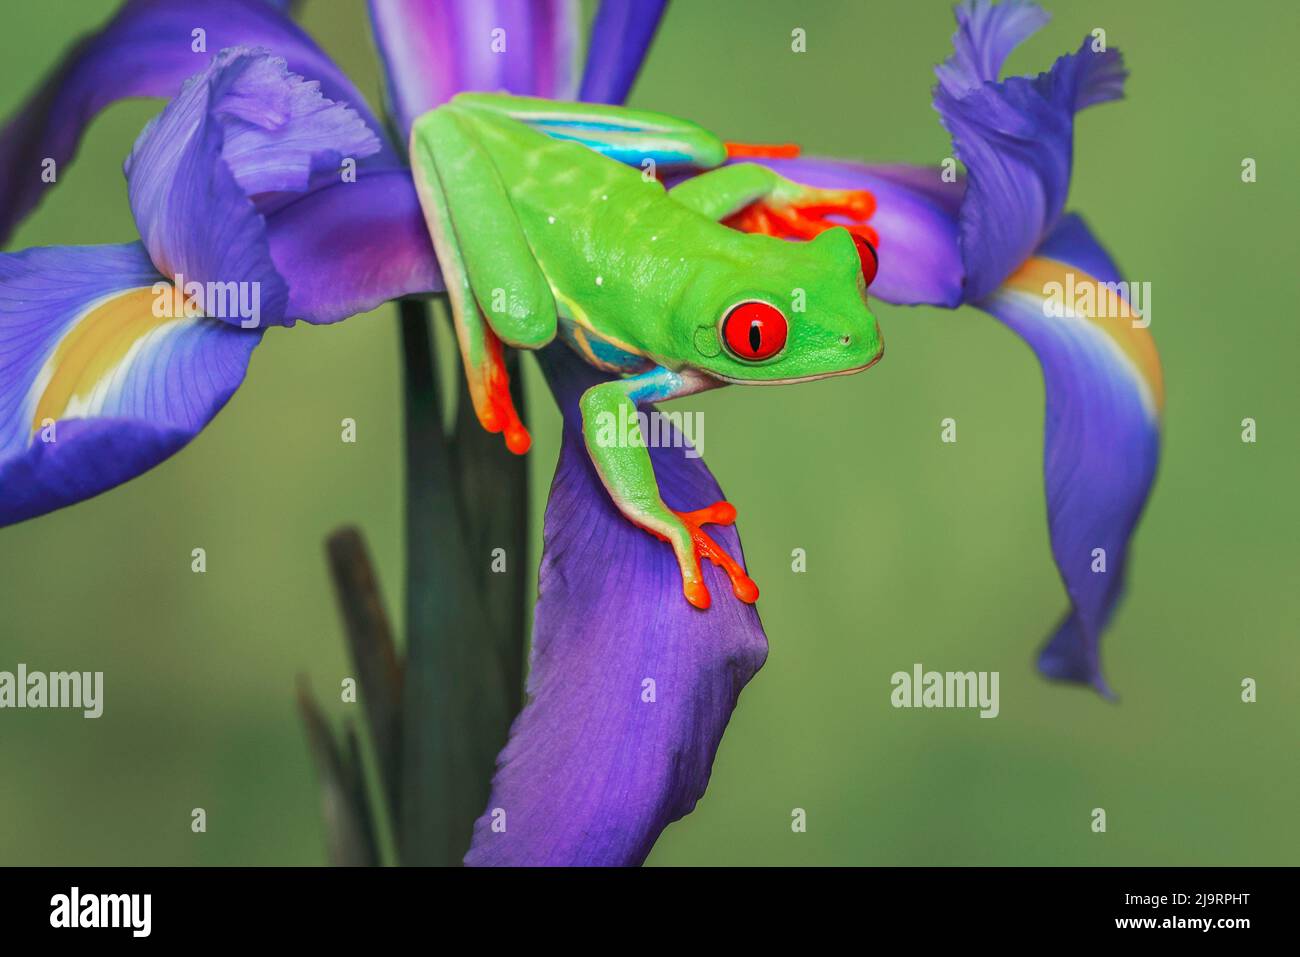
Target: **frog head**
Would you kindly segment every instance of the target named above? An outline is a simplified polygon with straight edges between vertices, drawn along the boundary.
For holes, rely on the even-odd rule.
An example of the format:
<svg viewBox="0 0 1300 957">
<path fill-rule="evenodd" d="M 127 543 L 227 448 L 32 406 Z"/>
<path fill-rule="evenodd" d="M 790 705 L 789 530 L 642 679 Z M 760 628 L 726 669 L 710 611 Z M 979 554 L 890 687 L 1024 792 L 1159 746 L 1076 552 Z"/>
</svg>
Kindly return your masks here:
<svg viewBox="0 0 1300 957">
<path fill-rule="evenodd" d="M 672 313 L 675 330 L 692 365 L 723 381 L 739 384 L 777 384 L 864 371 L 883 356 L 883 340 L 876 320 L 867 305 L 866 290 L 875 273 L 876 255 L 869 243 L 837 226 L 806 242 L 791 242 L 764 235 L 736 234 L 723 250 L 693 264 L 689 283 Z"/>
</svg>

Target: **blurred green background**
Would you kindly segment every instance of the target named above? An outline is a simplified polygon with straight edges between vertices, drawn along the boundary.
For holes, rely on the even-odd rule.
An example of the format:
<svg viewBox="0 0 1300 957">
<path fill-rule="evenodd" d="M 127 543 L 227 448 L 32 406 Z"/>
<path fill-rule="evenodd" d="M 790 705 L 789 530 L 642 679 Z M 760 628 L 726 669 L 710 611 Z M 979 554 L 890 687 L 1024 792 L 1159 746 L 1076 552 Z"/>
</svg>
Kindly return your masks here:
<svg viewBox="0 0 1300 957">
<path fill-rule="evenodd" d="M 1071 206 L 1083 212 L 1131 279 L 1153 283 L 1153 325 L 1168 383 L 1164 455 L 1154 495 L 1135 540 L 1130 591 L 1102 647 L 1118 703 L 1038 678 L 1031 661 L 1067 603 L 1049 554 L 1041 474 L 1043 384 L 1030 351 L 982 312 L 878 307 L 890 354 L 871 374 L 776 390 L 723 390 L 687 401 L 707 413 L 706 458 L 739 512 L 771 647 L 768 663 L 743 694 L 699 809 L 664 833 L 650 860 L 658 864 L 1294 864 L 1300 862 L 1296 379 L 1297 43 L 1300 16 L 1294 3 L 1115 2 L 1049 5 L 1055 20 L 1010 58 L 1010 72 L 1037 72 L 1100 26 L 1131 68 L 1127 100 L 1088 111 L 1079 119 Z M 304 671 L 337 716 L 339 680 L 350 673 L 322 554 L 322 537 L 343 522 L 366 532 L 393 611 L 401 608 L 399 359 L 394 306 L 332 327 L 271 330 L 236 398 L 192 446 L 144 477 L 97 499 L 0 532 L 0 668 L 106 671 L 105 716 L 94 722 L 65 711 L 0 713 L 0 863 L 255 864 L 324 862 L 315 780 L 292 699 L 295 675 Z M 689 116 L 735 140 L 800 142 L 809 153 L 932 165 L 949 154 L 948 140 L 929 104 L 933 65 L 949 53 L 953 21 L 947 2 L 678 2 L 671 7 L 630 103 Z M 95 121 L 77 159 L 10 247 L 134 240 L 120 164 L 157 102 L 117 104 Z M 71 40 L 109 15 L 111 2 L 5 4 L 0 115 L 14 110 Z M 931 669 L 1001 671 L 1001 716 L 891 709 L 889 676 L 916 661 Z M 378 104 L 380 75 L 361 0 L 307 0 L 301 20 Z M 530 359 L 528 373 L 538 527 L 557 447 L 558 417 Z M 939 420 L 957 417 L 960 442 L 940 444 Z M 339 442 L 341 418 L 358 420 L 358 444 Z M 208 810 L 208 834 L 190 833 L 191 808 Z M 1259 443 L 1242 444 L 1239 421 L 1257 418 Z M 1259 703 L 1240 702 L 1240 681 L 1258 679 Z M 808 810 L 808 833 L 791 833 L 791 808 Z M 1107 809 L 1108 833 L 1090 832 L 1091 808 Z M 193 547 L 207 548 L 208 573 L 190 572 Z M 1258 183 L 1241 183 L 1242 158 L 1258 160 Z M 807 550 L 808 573 L 790 573 L 792 548 Z M 807 53 L 790 52 L 792 28 L 807 30 Z"/>
</svg>

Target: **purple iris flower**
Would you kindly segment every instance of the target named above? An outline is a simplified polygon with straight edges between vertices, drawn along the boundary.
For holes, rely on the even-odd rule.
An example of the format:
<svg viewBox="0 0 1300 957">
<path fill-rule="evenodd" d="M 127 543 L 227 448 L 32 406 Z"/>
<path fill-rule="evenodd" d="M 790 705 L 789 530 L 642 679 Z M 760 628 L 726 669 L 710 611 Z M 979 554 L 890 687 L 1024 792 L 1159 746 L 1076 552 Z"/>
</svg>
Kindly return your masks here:
<svg viewBox="0 0 1300 957">
<path fill-rule="evenodd" d="M 0 258 L 0 344 L 4 362 L 0 388 L 0 487 L 0 523 L 13 523 L 74 502 L 134 477 L 175 452 L 211 420 L 242 382 L 253 349 L 269 326 L 304 320 L 329 323 L 381 303 L 400 290 L 421 291 L 437 282 L 436 268 L 416 220 L 371 218 L 367 246 L 349 255 L 340 239 L 319 235 L 339 192 L 360 184 L 342 181 L 339 168 L 379 153 L 382 143 L 355 111 L 324 98 L 315 85 L 287 72 L 284 62 L 263 51 L 231 46 L 218 54 L 141 134 L 125 166 L 130 204 L 142 241 L 114 246 L 38 248 Z M 316 281 L 335 250 L 351 270 L 366 268 L 370 285 Z M 374 199 L 406 193 L 409 183 L 383 173 L 367 177 L 363 189 Z"/>
<path fill-rule="evenodd" d="M 187 443 L 234 393 L 266 325 L 336 321 L 394 298 L 439 291 L 441 282 L 402 155 L 345 75 L 274 5 L 261 0 L 130 0 L 102 32 L 82 43 L 0 135 L 0 179 L 15 185 L 0 203 L 0 236 L 39 201 L 41 159 L 69 160 L 88 118 L 117 97 L 173 96 L 163 115 L 144 131 L 126 166 L 141 244 L 43 249 L 0 256 L 0 523 L 19 521 L 99 493 L 155 465 Z M 1119 282 L 1116 266 L 1077 215 L 1066 213 L 1075 112 L 1120 96 L 1124 74 L 1118 54 L 1084 45 L 1037 77 L 998 78 L 1004 57 L 1047 18 L 1032 3 L 963 2 L 952 56 L 939 67 L 934 103 L 966 172 L 809 159 L 762 160 L 797 182 L 870 190 L 878 201 L 879 273 L 871 292 L 886 302 L 984 309 L 1027 341 L 1043 368 L 1046 390 L 1045 476 L 1052 550 L 1072 605 L 1039 658 L 1044 674 L 1106 689 L 1097 644 L 1122 588 L 1129 539 L 1155 475 L 1162 394 L 1158 359 L 1144 324 L 1072 304 L 1050 308 L 1055 283 Z M 711 565 L 703 570 L 715 604 L 705 613 L 685 604 L 673 551 L 626 521 L 615 509 L 583 449 L 576 398 L 601 375 L 556 346 L 538 356 L 565 420 L 561 455 L 548 503 L 526 706 L 514 724 L 465 862 L 473 864 L 628 864 L 643 861 L 663 828 L 695 807 L 740 691 L 765 660 L 766 640 L 755 609 L 731 599 L 725 574 Z M 393 124 L 404 134 L 413 118 L 461 90 L 482 89 L 619 103 L 630 87 L 662 13 L 662 3 L 606 0 L 596 18 L 581 81 L 574 71 L 578 29 L 575 7 L 562 1 L 374 3 L 370 12 L 386 67 Z M 259 324 L 244 315 L 155 317 L 145 295 L 179 275 L 202 284 L 259 283 Z M 724 497 L 704 464 L 675 443 L 650 450 L 665 503 L 695 509 Z M 486 44 L 465 42 L 505 25 L 513 53 L 493 56 Z M 189 40 L 201 25 L 214 56 L 196 57 Z M 737 532 L 721 527 L 719 542 L 740 558 Z M 355 183 L 339 178 L 348 160 L 355 161 Z M 1094 571 L 1099 548 L 1108 570 Z"/>
</svg>

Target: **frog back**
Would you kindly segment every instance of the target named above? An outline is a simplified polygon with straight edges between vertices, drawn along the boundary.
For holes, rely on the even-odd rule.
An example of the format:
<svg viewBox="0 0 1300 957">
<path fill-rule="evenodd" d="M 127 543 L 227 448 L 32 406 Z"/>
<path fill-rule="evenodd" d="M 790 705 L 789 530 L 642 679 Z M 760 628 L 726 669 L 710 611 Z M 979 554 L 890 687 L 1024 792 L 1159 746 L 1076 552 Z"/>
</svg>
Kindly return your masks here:
<svg viewBox="0 0 1300 957">
<path fill-rule="evenodd" d="M 740 235 L 675 202 L 656 178 L 569 140 L 553 138 L 511 118 L 474 116 L 477 132 L 494 162 L 537 261 L 552 288 L 561 317 L 577 324 L 589 336 L 629 353 L 652 356 L 669 347 L 658 341 L 663 311 L 670 309 L 690 275 L 690 250 L 722 246 Z"/>
</svg>

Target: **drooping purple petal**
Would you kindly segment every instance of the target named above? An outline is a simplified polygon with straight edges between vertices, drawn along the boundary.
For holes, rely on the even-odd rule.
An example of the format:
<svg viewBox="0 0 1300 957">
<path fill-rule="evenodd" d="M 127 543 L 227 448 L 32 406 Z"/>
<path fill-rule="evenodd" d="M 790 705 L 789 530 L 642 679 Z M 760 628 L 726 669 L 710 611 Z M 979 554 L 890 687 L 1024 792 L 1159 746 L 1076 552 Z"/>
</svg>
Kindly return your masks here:
<svg viewBox="0 0 1300 957">
<path fill-rule="evenodd" d="M 404 136 L 417 117 L 463 91 L 503 92 L 571 100 L 577 87 L 575 65 L 580 20 L 573 0 L 369 0 L 372 27 L 385 64 L 391 108 Z"/>
<path fill-rule="evenodd" d="M 321 96 L 319 82 L 290 73 L 283 58 L 236 53 L 236 47 L 218 54 L 208 72 L 214 78 L 208 97 L 211 115 L 220 122 L 223 134 L 222 158 L 247 196 L 258 198 L 259 210 L 267 210 L 259 197 L 277 192 L 302 193 L 315 181 L 341 181 L 343 159 L 361 160 L 380 151 L 380 140 L 353 109 Z"/>
<path fill-rule="evenodd" d="M 559 345 L 542 354 L 551 384 L 565 417 L 563 446 L 547 509 L 529 683 L 530 702 L 518 718 L 499 760 L 488 808 L 477 823 L 466 863 L 474 865 L 633 865 L 644 860 L 664 826 L 690 812 L 706 787 L 716 749 L 740 692 L 766 658 L 766 641 L 755 609 L 733 598 L 725 575 L 709 564 L 704 573 L 715 600 L 709 612 L 698 611 L 684 600 L 677 566 L 669 546 L 634 526 L 616 510 L 589 460 L 582 438 L 578 396 L 601 377 Z M 702 460 L 687 458 L 681 448 L 650 449 L 664 501 L 678 509 L 702 507 L 723 497 Z M 712 528 L 721 543 L 739 558 L 739 542 L 733 528 Z"/>
<path fill-rule="evenodd" d="M 959 182 L 944 183 L 939 169 L 897 166 L 871 166 L 836 160 L 802 158 L 756 160 L 793 181 L 816 187 L 870 190 L 879 204 L 870 224 L 879 232 L 879 270 L 869 294 L 886 302 L 905 305 L 930 304 L 953 308 L 961 302 L 963 274 L 956 215 L 963 189 Z"/>
<path fill-rule="evenodd" d="M 1119 270 L 1110 254 L 1095 238 L 1081 216 L 1076 213 L 1069 213 L 1062 217 L 1057 226 L 1036 251 L 1035 256 L 1067 262 L 1104 281 L 1119 278 Z"/>
<path fill-rule="evenodd" d="M 1048 13 L 1029 0 L 1009 0 L 996 4 L 986 0 L 964 0 L 953 10 L 959 26 L 953 37 L 953 54 L 935 70 L 941 84 L 952 96 L 960 97 L 977 89 L 985 83 L 997 81 L 1004 61 L 1017 46 L 1051 20 Z"/>
<path fill-rule="evenodd" d="M 355 114 L 323 99 L 312 84 L 286 74 L 283 63 L 261 52 L 226 50 L 145 129 L 127 165 L 130 200 L 145 242 L 128 246 L 38 249 L 0 259 L 0 524 L 18 521 L 104 491 L 145 471 L 179 449 L 211 419 L 238 386 L 264 326 L 298 317 L 331 322 L 399 295 L 428 291 L 440 281 L 407 171 L 367 171 L 283 203 L 294 190 L 308 189 L 318 171 L 335 167 L 343 155 L 363 156 L 379 145 Z M 255 207 L 274 193 L 282 202 L 266 217 Z M 286 315 L 291 289 L 298 290 L 293 318 Z M 206 287 L 195 298 L 190 284 Z"/>
<path fill-rule="evenodd" d="M 1112 299 L 1100 284 L 1121 282 L 1109 256 L 1077 216 L 1067 216 L 1041 250 L 981 305 L 1027 341 L 1042 365 L 1047 400 L 1044 471 L 1052 551 L 1073 607 L 1039 656 L 1039 668 L 1049 677 L 1087 683 L 1109 695 L 1099 662 L 1099 639 L 1124 588 L 1129 540 L 1148 497 L 1158 461 L 1163 385 L 1158 357 L 1144 319 L 1130 309 L 1131 287 L 1116 287 L 1123 299 Z M 1048 315 L 1047 302 L 1063 302 L 1063 316 Z"/>
<path fill-rule="evenodd" d="M 329 323 L 372 309 L 389 300 L 403 296 L 443 290 L 443 283 L 410 175 L 408 170 L 389 170 L 362 173 L 355 182 L 343 182 L 312 192 L 268 216 L 270 251 L 278 273 L 289 283 L 288 316 L 304 318 L 313 323 Z"/>
<path fill-rule="evenodd" d="M 103 29 L 76 45 L 0 133 L 0 182 L 6 185 L 0 196 L 0 244 L 6 240 L 15 225 L 34 208 L 50 185 L 42 177 L 45 159 L 54 159 L 59 176 L 73 157 L 83 131 L 98 112 L 119 99 L 138 96 L 173 97 L 185 79 L 201 71 L 217 51 L 231 46 L 264 46 L 286 59 L 291 71 L 320 81 L 322 95 L 355 108 L 371 129 L 382 129 L 357 89 L 317 45 L 273 5 L 262 0 L 129 0 Z M 398 156 L 387 143 L 365 166 L 401 165 Z"/>
<path fill-rule="evenodd" d="M 11 524 L 98 494 L 148 470 L 181 448 L 218 412 L 241 382 L 262 330 L 244 330 L 212 319 L 159 316 L 154 309 L 160 278 L 141 243 L 117 246 L 40 248 L 17 254 L 0 254 L 0 525 Z"/>
<path fill-rule="evenodd" d="M 582 101 L 619 104 L 625 100 L 637 76 L 666 7 L 666 0 L 603 0 L 593 25 L 587 48 L 587 56 L 579 96 Z"/>
<path fill-rule="evenodd" d="M 313 311 L 287 315 L 288 290 L 272 259 L 262 206 L 281 207 L 322 173 L 347 192 L 333 195 L 350 199 L 359 226 L 371 220 L 371 227 L 338 236 L 334 242 L 356 242 L 373 232 L 373 221 L 385 227 L 400 210 L 373 209 L 357 204 L 387 196 L 360 186 L 342 173 L 340 160 L 374 154 L 379 141 L 354 112 L 321 97 L 315 84 L 287 72 L 284 62 L 261 51 L 233 48 L 221 52 L 142 132 L 126 164 L 131 207 L 142 237 L 156 266 L 165 276 L 255 292 L 259 305 L 256 317 L 208 306 L 206 314 L 241 324 L 273 325 L 299 318 L 322 321 Z M 333 268 L 331 288 L 311 294 L 300 280 L 300 295 L 309 294 L 319 308 L 332 302 L 333 309 L 369 299 L 373 292 L 402 290 L 417 276 L 401 274 L 410 264 L 401 257 L 426 253 L 429 240 L 408 229 L 384 236 L 382 244 L 362 256 L 394 255 L 380 275 L 357 275 L 325 260 L 317 264 L 316 275 Z M 364 279 L 366 288 L 345 288 L 352 278 Z M 330 314 L 329 322 L 347 314 Z M 301 210 L 293 218 L 302 225 Z"/>
<path fill-rule="evenodd" d="M 246 289 L 249 303 L 256 290 L 258 327 L 285 322 L 288 287 L 272 265 L 265 221 L 222 157 L 224 129 L 216 111 L 223 95 L 226 75 L 237 76 L 259 55 L 237 48 L 222 52 L 204 72 L 188 81 L 183 90 L 141 133 L 126 164 L 130 206 L 143 242 L 158 272 L 179 284 L 220 284 L 223 288 Z M 228 309 L 211 309 L 228 322 L 252 321 Z"/>
<path fill-rule="evenodd" d="M 954 152 L 968 170 L 967 189 L 960 213 L 960 237 L 965 273 L 965 299 L 972 302 L 984 298 L 1028 258 L 1057 222 L 1067 199 L 1072 159 L 1074 114 L 1087 106 L 1121 97 L 1124 73 L 1118 50 L 1093 51 L 1091 36 L 1076 53 L 1060 57 L 1049 71 L 1032 78 L 1014 77 L 995 81 L 1004 58 L 1019 42 L 1045 22 L 1046 16 L 1031 4 L 1010 2 L 995 6 L 983 0 L 967 0 L 956 9 L 960 28 L 954 38 L 955 54 L 936 70 L 940 81 L 934 92 L 934 104 L 953 139 Z"/>
</svg>

